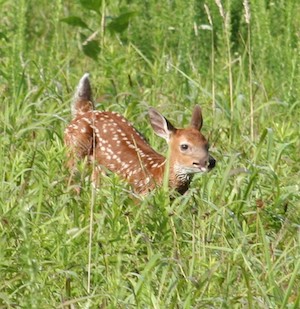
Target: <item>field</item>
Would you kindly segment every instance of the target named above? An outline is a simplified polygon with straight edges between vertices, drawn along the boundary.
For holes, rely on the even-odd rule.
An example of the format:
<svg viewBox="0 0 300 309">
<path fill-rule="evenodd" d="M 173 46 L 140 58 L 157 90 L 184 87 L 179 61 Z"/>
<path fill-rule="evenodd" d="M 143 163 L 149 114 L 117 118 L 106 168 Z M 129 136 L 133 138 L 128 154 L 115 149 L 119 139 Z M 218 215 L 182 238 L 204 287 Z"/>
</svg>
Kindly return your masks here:
<svg viewBox="0 0 300 309">
<path fill-rule="evenodd" d="M 300 239 L 299 158 L 300 80 L 300 2 L 291 0 L 263 1 L 220 0 L 194 1 L 175 0 L 159 1 L 86 0 L 66 1 L 0 0 L 0 142 L 0 308 L 275 308 L 300 308 Z M 130 187 L 114 174 L 102 176 L 99 190 L 93 189 L 87 171 L 81 165 L 80 195 L 69 182 L 70 175 L 66 167 L 66 151 L 63 141 L 63 130 L 71 119 L 70 104 L 77 82 L 86 71 L 90 73 L 98 109 L 116 111 L 126 116 L 160 153 L 167 153 L 166 145 L 151 129 L 147 116 L 148 107 L 153 106 L 179 127 L 188 125 L 194 104 L 201 104 L 204 117 L 204 134 L 209 137 L 212 155 L 217 159 L 217 167 L 208 174 L 195 176 L 188 194 L 180 196 L 160 187 L 146 197 L 132 196 Z"/>
</svg>

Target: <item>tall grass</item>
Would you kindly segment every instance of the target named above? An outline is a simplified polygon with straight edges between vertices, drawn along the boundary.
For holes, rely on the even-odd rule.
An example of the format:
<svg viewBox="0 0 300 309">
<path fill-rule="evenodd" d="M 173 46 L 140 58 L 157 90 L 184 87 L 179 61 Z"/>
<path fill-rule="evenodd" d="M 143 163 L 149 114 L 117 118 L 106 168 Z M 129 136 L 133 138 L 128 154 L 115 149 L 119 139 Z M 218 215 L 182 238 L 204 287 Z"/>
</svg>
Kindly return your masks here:
<svg viewBox="0 0 300 309">
<path fill-rule="evenodd" d="M 196 1 L 100 1 L 31 1 L 0 1 L 2 27 L 0 31 L 0 130 L 1 136 L 0 159 L 0 236 L 0 308 L 281 308 L 298 308 L 300 303 L 299 252 L 299 148 L 299 60 L 300 50 L 298 37 L 300 5 L 295 1 L 208 1 L 204 3 Z M 219 162 L 212 173 L 195 177 L 188 193 L 184 196 L 170 195 L 165 188 L 157 189 L 146 197 L 133 196 L 129 187 L 115 175 L 102 176 L 100 188 L 94 191 L 84 166 L 75 185 L 81 187 L 79 196 L 68 182 L 70 176 L 65 165 L 66 154 L 63 144 L 63 131 L 70 118 L 70 98 L 79 79 L 86 70 L 91 73 L 98 108 L 117 111 L 127 116 L 158 151 L 167 152 L 165 145 L 151 130 L 146 117 L 148 106 L 155 106 L 175 124 L 187 125 L 194 104 L 201 104 L 204 116 L 204 134 L 209 136 L 212 152 Z M 252 18 L 245 18 L 246 7 Z"/>
</svg>

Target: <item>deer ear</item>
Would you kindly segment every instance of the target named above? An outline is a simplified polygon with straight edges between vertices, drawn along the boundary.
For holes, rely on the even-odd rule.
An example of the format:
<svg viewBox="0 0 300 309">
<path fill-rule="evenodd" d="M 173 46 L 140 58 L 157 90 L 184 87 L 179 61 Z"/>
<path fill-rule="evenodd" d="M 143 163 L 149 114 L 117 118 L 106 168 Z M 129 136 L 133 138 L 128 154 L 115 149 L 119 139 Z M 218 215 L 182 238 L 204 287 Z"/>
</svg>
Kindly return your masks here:
<svg viewBox="0 0 300 309">
<path fill-rule="evenodd" d="M 176 131 L 176 128 L 164 117 L 153 108 L 150 108 L 149 110 L 150 122 L 152 126 L 152 127 L 157 135 L 163 138 L 168 142 L 172 133 Z"/>
<path fill-rule="evenodd" d="M 202 113 L 201 109 L 199 105 L 196 105 L 194 108 L 191 121 L 190 124 L 190 126 L 198 130 L 201 130 L 203 123 Z"/>
</svg>

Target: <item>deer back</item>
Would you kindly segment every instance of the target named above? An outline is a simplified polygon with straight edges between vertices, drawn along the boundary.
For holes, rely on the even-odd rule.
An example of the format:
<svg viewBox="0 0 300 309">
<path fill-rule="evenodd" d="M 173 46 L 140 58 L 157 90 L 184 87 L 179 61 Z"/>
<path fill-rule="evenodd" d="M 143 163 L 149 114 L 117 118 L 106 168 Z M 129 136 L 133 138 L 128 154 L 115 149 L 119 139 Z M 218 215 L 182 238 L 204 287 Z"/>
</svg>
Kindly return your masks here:
<svg viewBox="0 0 300 309">
<path fill-rule="evenodd" d="M 76 157 L 82 159 L 87 157 L 90 162 L 95 161 L 98 166 L 98 171 L 107 169 L 118 174 L 135 187 L 136 191 L 140 192 L 145 190 L 145 186 L 152 189 L 156 184 L 161 182 L 163 173 L 163 167 L 165 162 L 165 158 L 150 147 L 150 146 L 135 128 L 122 116 L 114 112 L 89 111 L 78 115 L 70 124 L 66 130 L 65 137 L 65 141 L 69 148 L 73 148 Z"/>
</svg>

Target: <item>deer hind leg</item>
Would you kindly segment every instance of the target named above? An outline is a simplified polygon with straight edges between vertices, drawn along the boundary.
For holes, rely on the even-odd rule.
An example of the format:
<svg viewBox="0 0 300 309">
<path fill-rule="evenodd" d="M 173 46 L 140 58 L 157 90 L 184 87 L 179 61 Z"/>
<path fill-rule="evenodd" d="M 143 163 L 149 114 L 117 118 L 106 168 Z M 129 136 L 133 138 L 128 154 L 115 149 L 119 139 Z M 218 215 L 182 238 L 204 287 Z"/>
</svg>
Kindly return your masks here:
<svg viewBox="0 0 300 309">
<path fill-rule="evenodd" d="M 67 148 L 68 154 L 67 153 L 68 160 L 66 164 L 70 172 L 70 177 L 67 185 L 74 186 L 75 190 L 79 195 L 80 192 L 80 183 L 83 182 L 87 172 L 87 168 L 89 164 L 89 156 L 92 151 L 93 147 L 93 136 L 90 132 L 86 132 L 82 133 L 77 131 L 75 132 L 71 130 L 66 130 L 65 139 L 65 144 Z"/>
</svg>

